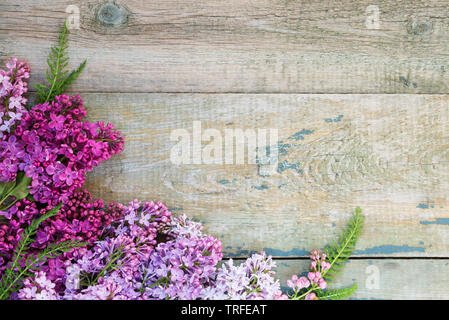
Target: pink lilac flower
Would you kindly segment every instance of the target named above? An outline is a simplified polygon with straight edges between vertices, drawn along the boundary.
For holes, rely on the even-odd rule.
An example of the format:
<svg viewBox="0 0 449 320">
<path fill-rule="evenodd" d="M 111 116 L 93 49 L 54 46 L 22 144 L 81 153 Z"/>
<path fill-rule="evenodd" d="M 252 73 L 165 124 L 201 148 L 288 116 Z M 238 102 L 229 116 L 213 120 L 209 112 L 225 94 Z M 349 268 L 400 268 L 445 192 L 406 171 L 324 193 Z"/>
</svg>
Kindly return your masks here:
<svg viewBox="0 0 449 320">
<path fill-rule="evenodd" d="M 310 293 L 306 295 L 305 300 L 318 300 L 318 299 L 315 293 Z"/>
<path fill-rule="evenodd" d="M 329 262 L 326 259 L 326 253 L 321 253 L 316 249 L 311 251 L 310 256 L 311 261 L 310 266 L 310 272 L 308 272 L 307 277 L 303 276 L 299 278 L 297 275 L 293 275 L 291 279 L 287 281 L 287 286 L 293 289 L 294 292 L 297 293 L 303 289 L 310 289 L 310 287 L 319 289 L 323 290 L 327 288 L 327 284 L 324 279 L 323 274 L 329 270 L 331 266 Z M 313 300 L 317 299 L 316 295 L 312 293 L 306 294 L 306 300 Z"/>
<path fill-rule="evenodd" d="M 35 278 L 29 278 L 25 279 L 23 287 L 19 290 L 18 294 L 18 298 L 22 300 L 60 300 L 60 297 L 55 290 L 55 284 L 51 280 L 47 279 L 45 272 L 41 271 L 35 273 Z"/>
<path fill-rule="evenodd" d="M 13 58 L 6 63 L 6 70 L 0 70 L 0 140 L 6 135 L 9 135 L 18 121 L 20 121 L 22 116 L 26 111 L 24 106 L 28 100 L 23 96 L 28 90 L 26 81 L 30 76 L 30 69 L 26 61 L 19 61 L 15 58 Z"/>
<path fill-rule="evenodd" d="M 299 292 L 302 289 L 308 288 L 309 287 L 311 283 L 310 282 L 306 277 L 302 276 L 303 277 L 298 277 L 297 275 L 293 275 L 291 279 L 287 281 L 287 286 L 293 289 L 294 289 L 295 292 Z"/>
<path fill-rule="evenodd" d="M 23 115 L 27 112 L 24 106 L 28 100 L 23 96 L 27 91 L 27 84 L 24 80 L 29 78 L 29 67 L 26 62 L 19 62 L 15 57 L 6 63 L 7 70 L 0 70 L 0 182 L 14 181 L 25 153 L 25 145 L 18 139 L 12 135 L 15 127 L 20 121 Z"/>
</svg>

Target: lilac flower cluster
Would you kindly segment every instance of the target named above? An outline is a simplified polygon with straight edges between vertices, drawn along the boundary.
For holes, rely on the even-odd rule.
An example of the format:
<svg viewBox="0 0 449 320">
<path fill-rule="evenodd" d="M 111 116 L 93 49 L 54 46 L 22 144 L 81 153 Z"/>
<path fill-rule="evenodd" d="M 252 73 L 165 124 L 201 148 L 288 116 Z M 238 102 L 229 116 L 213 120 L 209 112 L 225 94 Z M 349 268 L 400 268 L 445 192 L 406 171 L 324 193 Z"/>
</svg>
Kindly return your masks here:
<svg viewBox="0 0 449 320">
<path fill-rule="evenodd" d="M 95 247 L 73 264 L 79 271 L 82 281 L 91 285 L 76 291 L 68 289 L 64 292 L 64 299 L 163 299 L 167 298 L 192 299 L 199 297 L 202 288 L 209 283 L 215 271 L 215 266 L 222 258 L 220 242 L 212 237 L 200 234 L 200 225 L 189 221 L 185 217 L 173 218 L 170 212 L 163 204 L 150 202 L 142 203 L 133 200 L 126 209 L 124 218 L 105 230 L 106 239 L 97 243 Z M 112 261 L 117 268 L 113 268 L 110 273 L 101 274 Z"/>
<path fill-rule="evenodd" d="M 16 58 L 12 58 L 10 61 L 6 62 L 6 70 L 0 70 L 0 138 L 2 138 L 5 133 L 9 134 L 16 123 L 20 121 L 22 116 L 26 111 L 24 106 L 28 100 L 23 95 L 28 91 L 27 84 L 24 80 L 30 78 L 30 69 L 28 65 L 25 61 L 19 62 Z"/>
<path fill-rule="evenodd" d="M 36 239 L 33 243 L 31 249 L 37 251 L 46 248 L 49 244 L 62 242 L 68 240 L 76 240 L 90 243 L 94 243 L 103 232 L 104 227 L 123 216 L 124 210 L 120 204 L 112 203 L 106 206 L 102 200 L 93 200 L 91 194 L 86 190 L 78 190 L 66 202 L 57 215 L 43 222 L 38 230 L 36 234 Z M 15 204 L 9 211 L 11 214 L 7 224 L 0 224 L 0 275 L 7 265 L 15 251 L 17 245 L 25 228 L 29 226 L 33 220 L 44 214 L 53 207 L 49 205 L 40 209 L 38 204 L 25 198 Z M 50 260 L 47 265 L 41 266 L 42 270 L 47 271 L 47 277 L 52 280 L 56 280 L 65 274 L 66 260 L 70 259 L 77 256 L 82 253 L 83 249 L 76 249 L 57 258 Z"/>
<path fill-rule="evenodd" d="M 87 113 L 83 106 L 83 102 L 79 95 L 70 97 L 65 95 L 60 95 L 52 102 L 34 106 L 28 113 L 24 114 L 20 123 L 16 128 L 14 133 L 17 138 L 13 142 L 20 138 L 22 147 L 27 152 L 21 153 L 19 170 L 24 171 L 27 177 L 32 178 L 32 183 L 29 189 L 35 201 L 55 205 L 59 202 L 65 202 L 76 189 L 81 188 L 85 180 L 85 174 L 103 161 L 109 159 L 112 155 L 120 153 L 123 149 L 123 139 L 119 131 L 115 131 L 113 125 L 100 122 L 96 123 L 82 122 Z"/>
<path fill-rule="evenodd" d="M 227 262 L 218 270 L 214 286 L 205 288 L 202 295 L 204 299 L 212 299 L 251 300 L 258 300 L 262 299 L 269 300 L 284 300 L 289 298 L 281 292 L 279 281 L 274 279 L 274 269 L 276 265 L 272 258 L 266 256 L 265 251 L 260 254 L 254 254 L 243 263 L 237 266 L 234 265 L 232 259 Z"/>
<path fill-rule="evenodd" d="M 216 265 L 222 259 L 221 244 L 218 240 L 211 236 L 203 236 L 199 238 L 195 237 L 189 238 L 182 237 L 158 245 L 148 261 L 140 270 L 144 292 L 143 298 L 154 299 L 176 299 L 189 300 L 201 298 L 201 294 L 203 289 L 211 285 L 216 272 Z"/>
<path fill-rule="evenodd" d="M 150 300 L 155 299 L 288 299 L 281 293 L 279 282 L 273 278 L 275 263 L 263 253 L 254 255 L 239 266 L 234 266 L 232 260 L 218 269 L 218 264 L 223 257 L 221 243 L 216 238 L 202 234 L 202 225 L 186 218 L 186 216 L 174 217 L 162 203 L 132 201 L 126 208 L 123 218 L 105 228 L 101 240 L 96 242 L 95 246 L 65 263 L 66 271 L 60 278 L 64 283 L 63 287 L 57 285 L 51 288 L 56 291 L 57 299 L 95 300 L 130 299 Z M 29 279 L 25 287 L 19 292 L 19 296 L 29 298 L 42 292 L 36 285 L 36 280 Z M 47 273 L 46 278 L 52 280 Z"/>
<path fill-rule="evenodd" d="M 78 283 L 77 278 L 82 279 L 82 286 L 66 285 L 65 292 L 60 292 L 61 298 L 86 300 L 95 299 L 137 299 L 141 294 L 137 287 L 136 279 L 140 277 L 139 269 L 142 263 L 148 261 L 157 243 L 157 239 L 165 236 L 168 232 L 167 227 L 172 215 L 163 204 L 150 202 L 142 203 L 133 200 L 125 209 L 123 218 L 103 230 L 103 240 L 97 242 L 93 248 L 78 258 L 74 259 L 70 269 L 75 270 L 66 275 L 65 283 Z"/>
<path fill-rule="evenodd" d="M 59 296 L 57 294 L 55 290 L 55 284 L 51 280 L 47 279 L 45 272 L 41 271 L 37 272 L 34 278 L 28 278 L 24 281 L 24 285 L 18 294 L 18 298 L 21 300 L 59 300 Z"/>
<path fill-rule="evenodd" d="M 15 268 L 14 260 L 25 266 L 24 260 L 53 244 L 68 241 L 78 241 L 87 243 L 86 247 L 73 249 L 56 257 L 52 256 L 27 271 L 32 275 L 21 282 L 21 290 L 5 296 L 14 299 L 35 300 L 111 300 L 194 299 L 289 299 L 281 290 L 279 280 L 274 279 L 276 263 L 264 253 L 255 254 L 239 265 L 230 260 L 218 267 L 223 255 L 221 242 L 214 237 L 203 234 L 202 225 L 188 219 L 185 215 L 175 218 L 163 203 L 132 201 L 126 206 L 114 203 L 106 206 L 102 200 L 93 200 L 89 192 L 82 189 L 87 172 L 123 149 L 124 138 L 111 124 L 85 122 L 86 113 L 81 96 L 58 95 L 50 102 L 36 105 L 29 110 L 25 110 L 27 84 L 24 80 L 29 78 L 29 66 L 13 58 L 6 66 L 6 71 L 0 70 L 0 185 L 0 205 L 7 204 L 0 212 L 0 279 L 6 268 Z M 293 276 L 286 284 L 307 300 L 317 299 L 314 290 L 328 287 L 323 276 L 331 266 L 326 260 L 326 255 L 314 250 L 311 254 L 311 267 L 307 276 Z M 58 213 L 40 224 L 33 243 L 17 258 L 12 259 L 19 251 L 17 247 L 25 229 L 35 220 L 48 212 L 62 201 L 63 205 Z"/>
<path fill-rule="evenodd" d="M 24 148 L 23 144 L 19 143 L 15 137 L 11 135 L 16 125 L 21 120 L 23 115 L 27 112 L 24 106 L 28 100 L 24 96 L 28 89 L 27 84 L 24 80 L 29 78 L 30 74 L 30 68 L 26 62 L 19 62 L 15 57 L 6 63 L 6 70 L 0 70 L 0 182 L 11 181 L 15 179 L 19 164 L 19 159 L 24 155 Z"/>
<path fill-rule="evenodd" d="M 315 288 L 320 289 L 327 289 L 327 284 L 322 275 L 329 270 L 331 266 L 329 262 L 326 261 L 326 253 L 321 253 L 316 249 L 311 251 L 310 256 L 311 262 L 310 267 L 310 271 L 306 276 L 298 277 L 297 275 L 293 275 L 291 279 L 287 281 L 287 285 L 296 293 L 300 292 L 303 289 Z M 305 299 L 308 300 L 316 300 L 317 298 L 316 294 L 312 292 L 306 294 Z"/>
</svg>

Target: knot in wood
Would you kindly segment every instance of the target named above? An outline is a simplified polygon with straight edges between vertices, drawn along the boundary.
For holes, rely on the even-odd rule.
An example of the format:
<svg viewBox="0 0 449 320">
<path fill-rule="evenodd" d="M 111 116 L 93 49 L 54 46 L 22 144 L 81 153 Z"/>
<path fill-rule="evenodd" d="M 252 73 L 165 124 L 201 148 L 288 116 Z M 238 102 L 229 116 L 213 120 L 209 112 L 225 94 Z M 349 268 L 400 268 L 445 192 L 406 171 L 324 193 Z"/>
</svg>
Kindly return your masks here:
<svg viewBox="0 0 449 320">
<path fill-rule="evenodd" d="M 124 7 L 119 5 L 114 2 L 110 2 L 102 5 L 98 10 L 96 19 L 102 24 L 106 26 L 112 27 L 116 27 L 125 24 L 128 18 L 128 12 Z"/>
<path fill-rule="evenodd" d="M 433 26 L 431 22 L 421 21 L 413 21 L 409 21 L 407 25 L 407 32 L 411 35 L 426 35 L 431 34 L 433 30 Z"/>
</svg>

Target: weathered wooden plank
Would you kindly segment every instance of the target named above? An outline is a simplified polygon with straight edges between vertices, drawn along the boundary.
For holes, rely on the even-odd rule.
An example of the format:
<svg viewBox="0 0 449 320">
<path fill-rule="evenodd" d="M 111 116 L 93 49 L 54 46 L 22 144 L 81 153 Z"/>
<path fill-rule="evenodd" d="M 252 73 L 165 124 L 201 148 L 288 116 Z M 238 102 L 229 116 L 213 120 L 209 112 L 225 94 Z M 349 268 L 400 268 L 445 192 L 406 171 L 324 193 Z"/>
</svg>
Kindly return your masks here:
<svg viewBox="0 0 449 320">
<path fill-rule="evenodd" d="M 448 208 L 449 204 L 449 120 L 449 95 L 280 95 L 186 94 L 86 94 L 88 109 L 92 120 L 106 120 L 116 124 L 125 133 L 127 144 L 125 152 L 91 172 L 87 186 L 96 196 L 124 202 L 139 198 L 164 201 L 176 213 L 185 213 L 204 222 L 207 230 L 223 239 L 227 256 L 243 256 L 262 249 L 275 256 L 302 256 L 314 247 L 322 247 L 339 233 L 356 206 L 361 206 L 367 216 L 365 232 L 358 246 L 357 254 L 365 256 L 449 256 Z M 170 141 L 170 134 L 176 129 L 186 129 L 191 135 L 193 120 L 200 121 L 203 129 L 214 128 L 223 136 L 226 129 L 258 129 L 277 128 L 279 137 L 279 159 L 277 171 L 267 173 L 263 164 L 173 164 L 169 154 L 178 141 Z"/>
<path fill-rule="evenodd" d="M 52 2 L 42 0 L 30 1 L 5 0 L 0 3 L 0 62 L 13 55 L 28 59 L 33 69 L 32 82 L 43 80 L 45 56 L 56 39 L 58 27 L 68 15 L 65 11 L 70 4 L 78 6 L 80 13 L 80 30 L 74 30 L 71 39 L 71 54 L 74 65 L 88 57 L 89 62 L 86 71 L 73 88 L 77 91 L 100 92 L 161 92 L 322 93 L 448 93 L 449 9 L 446 1 L 410 1 L 380 0 L 373 3 L 379 10 L 379 29 L 367 29 L 366 21 L 376 9 L 370 0 L 319 1 L 253 0 L 206 1 L 188 0 L 143 1 L 137 0 L 119 1 L 78 1 L 68 0 Z"/>
<path fill-rule="evenodd" d="M 446 286 L 449 282 L 449 260 L 425 260 L 373 259 L 371 260 L 351 260 L 345 267 L 343 271 L 332 285 L 332 288 L 341 288 L 351 286 L 354 282 L 358 282 L 358 289 L 351 298 L 356 299 L 427 299 L 431 300 L 435 299 L 449 299 L 449 293 Z M 308 265 L 308 261 L 288 260 L 278 260 L 277 276 L 280 280 L 281 286 L 286 286 L 286 281 L 295 273 L 307 271 Z"/>
</svg>

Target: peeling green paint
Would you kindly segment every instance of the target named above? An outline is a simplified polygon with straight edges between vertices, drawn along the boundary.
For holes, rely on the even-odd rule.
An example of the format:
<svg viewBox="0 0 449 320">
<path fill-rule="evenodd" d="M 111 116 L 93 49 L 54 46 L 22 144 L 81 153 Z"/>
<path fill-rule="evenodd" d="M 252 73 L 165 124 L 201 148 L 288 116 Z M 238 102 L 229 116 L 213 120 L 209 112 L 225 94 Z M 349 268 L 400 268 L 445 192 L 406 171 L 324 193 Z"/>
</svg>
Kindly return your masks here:
<svg viewBox="0 0 449 320">
<path fill-rule="evenodd" d="M 314 132 L 313 130 L 303 129 L 302 130 L 298 132 L 287 138 L 291 140 L 297 140 L 295 141 L 301 140 L 305 140 L 304 135 L 308 135 L 313 133 Z"/>
<path fill-rule="evenodd" d="M 181 207 L 171 207 L 173 208 L 168 208 L 169 211 L 180 211 L 185 210 Z"/>
<path fill-rule="evenodd" d="M 379 246 L 376 246 L 362 250 L 358 250 L 354 253 L 358 255 L 367 254 L 391 254 L 395 253 L 414 252 L 425 252 L 425 248 L 423 247 L 418 247 L 406 245 L 399 246 L 397 245 L 383 245 Z"/>
<path fill-rule="evenodd" d="M 285 257 L 288 256 L 307 256 L 311 253 L 309 251 L 302 249 L 295 248 L 288 251 L 284 251 L 279 249 L 266 248 L 262 249 L 268 254 L 266 255 L 279 256 Z"/>
<path fill-rule="evenodd" d="M 252 186 L 251 188 L 258 190 L 264 190 L 270 188 L 266 185 L 262 185 L 260 186 Z"/>
<path fill-rule="evenodd" d="M 299 173 L 303 173 L 303 170 L 299 168 L 301 164 L 299 161 L 295 163 L 290 163 L 286 160 L 282 161 L 284 162 L 279 163 L 278 168 L 279 173 L 281 173 L 288 169 L 292 169 Z"/>
<path fill-rule="evenodd" d="M 413 83 L 409 80 L 402 76 L 399 77 L 399 82 L 400 82 L 406 87 L 410 87 L 412 84 L 413 88 L 417 88 L 418 87 L 417 83 Z"/>
<path fill-rule="evenodd" d="M 420 224 L 427 225 L 435 224 L 438 225 L 448 225 L 449 227 L 449 218 L 436 218 L 435 220 L 431 221 L 420 221 Z"/>
<path fill-rule="evenodd" d="M 337 117 L 333 118 L 327 118 L 326 117 L 325 122 L 329 123 L 333 123 L 340 122 L 342 120 L 343 116 L 344 115 L 338 115 Z"/>
<path fill-rule="evenodd" d="M 434 205 L 424 204 L 425 203 L 421 203 L 415 208 L 425 209 L 434 208 Z"/>
</svg>

